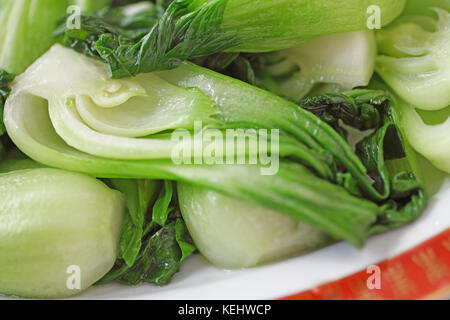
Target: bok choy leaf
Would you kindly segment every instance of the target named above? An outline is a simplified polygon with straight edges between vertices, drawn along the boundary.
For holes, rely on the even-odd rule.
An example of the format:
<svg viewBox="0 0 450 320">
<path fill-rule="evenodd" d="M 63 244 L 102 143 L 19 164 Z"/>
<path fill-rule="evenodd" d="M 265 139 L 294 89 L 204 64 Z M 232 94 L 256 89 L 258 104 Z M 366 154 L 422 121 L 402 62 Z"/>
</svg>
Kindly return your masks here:
<svg viewBox="0 0 450 320">
<path fill-rule="evenodd" d="M 120 189 L 124 190 L 127 197 L 129 214 L 125 221 L 125 225 L 121 241 L 121 252 L 112 270 L 97 283 L 100 284 L 115 280 L 128 284 L 135 285 L 143 281 L 162 285 L 167 284 L 179 269 L 182 262 L 196 250 L 184 223 L 178 211 L 173 208 L 177 206 L 172 189 L 172 182 L 166 181 L 158 193 L 158 185 L 155 181 L 147 180 L 133 180 L 113 179 L 111 183 Z M 153 205 L 153 210 L 149 210 L 149 203 Z M 153 198 L 157 194 L 157 200 Z M 153 211 L 152 215 L 147 213 Z"/>
</svg>

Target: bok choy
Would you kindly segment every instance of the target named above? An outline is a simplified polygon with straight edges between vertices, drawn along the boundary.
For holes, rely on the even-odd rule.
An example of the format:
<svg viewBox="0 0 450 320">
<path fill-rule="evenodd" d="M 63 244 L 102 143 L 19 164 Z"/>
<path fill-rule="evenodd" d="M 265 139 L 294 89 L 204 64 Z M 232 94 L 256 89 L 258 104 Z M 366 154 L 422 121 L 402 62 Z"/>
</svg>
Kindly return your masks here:
<svg viewBox="0 0 450 320">
<path fill-rule="evenodd" d="M 429 200 L 412 147 L 431 158 L 436 165 L 449 171 L 444 124 L 416 108 L 435 110 L 446 116 L 445 72 L 447 7 L 420 18 L 407 0 L 321 0 L 196 0 L 116 1 L 65 0 L 50 8 L 52 0 L 14 1 L 0 0 L 0 18 L 7 22 L 9 32 L 0 31 L 0 69 L 0 83 L 1 135 L 13 148 L 0 163 L 0 186 L 3 190 L 0 214 L 0 292 L 28 297 L 66 297 L 90 286 L 114 281 L 134 285 L 143 282 L 166 285 L 187 258 L 198 251 L 215 265 L 227 268 L 249 267 L 307 252 L 338 241 L 346 241 L 360 248 L 370 236 L 416 221 Z M 73 28 L 62 19 L 68 5 L 80 5 L 79 28 Z M 371 6 L 380 10 L 381 26 L 391 25 L 380 31 L 367 30 Z M 74 291 L 67 282 L 68 270 L 81 270 L 80 283 Z M 438 150 L 421 146 L 434 137 L 442 138 Z M 391 94 L 384 82 L 374 86 L 374 69 L 396 94 Z M 359 138 L 349 137 L 348 131 L 361 131 Z M 415 88 L 421 97 L 408 94 L 410 88 Z M 406 73 L 391 72 L 406 67 Z"/>
<path fill-rule="evenodd" d="M 217 191 L 239 199 L 259 203 L 321 228 L 335 238 L 349 240 L 359 247 L 374 230 L 398 225 L 397 217 L 390 221 L 394 211 L 409 217 L 407 221 L 415 219 L 425 203 L 425 195 L 419 185 L 413 185 L 402 196 L 422 199 L 399 207 L 389 199 L 396 186 L 392 178 L 404 183 L 413 177 L 389 175 L 383 159 L 403 158 L 401 139 L 394 125 L 388 122 L 383 126 L 382 117 L 371 126 L 381 130 L 361 145 L 361 159 L 356 155 L 344 139 L 324 122 L 309 112 L 281 98 L 235 80 L 191 64 L 186 64 L 175 70 L 133 78 L 114 80 L 107 78 L 108 69 L 96 61 L 56 45 L 15 81 L 11 95 L 6 104 L 5 121 L 9 134 L 18 147 L 32 158 L 49 166 L 87 173 L 101 178 L 133 178 L 164 179 L 182 181 Z M 210 110 L 212 102 L 216 109 L 212 112 L 217 129 L 241 127 L 278 128 L 282 131 L 278 153 L 281 158 L 278 171 L 272 176 L 261 176 L 261 162 L 257 165 L 236 165 L 208 164 L 207 160 L 214 160 L 222 151 L 215 155 L 204 152 L 204 164 L 176 165 L 171 158 L 171 153 L 178 143 L 164 134 L 154 134 L 143 138 L 122 136 L 117 132 L 107 132 L 99 127 L 95 130 L 86 125 L 78 110 L 83 107 L 86 99 L 102 114 L 114 110 L 131 114 L 135 112 L 136 122 L 149 112 L 148 124 L 154 115 L 160 124 L 167 122 L 166 129 L 170 129 L 170 114 L 160 115 L 164 108 L 150 108 L 158 102 L 153 93 L 145 98 L 142 90 L 150 83 L 180 91 L 180 97 L 187 97 L 194 92 L 200 98 L 192 105 Z M 375 92 L 360 92 L 351 97 L 337 95 L 305 101 L 304 106 L 325 108 L 340 105 L 355 112 L 356 117 L 369 106 L 382 115 L 391 102 L 385 95 Z M 150 99 L 147 109 L 140 108 L 139 97 Z M 111 117 L 108 124 L 118 125 L 123 119 Z M 376 179 L 377 185 L 372 185 L 367 178 L 368 173 Z M 384 143 L 386 135 L 390 139 L 384 154 Z M 35 77 L 49 79 L 45 82 L 37 81 Z M 339 201 L 328 201 L 333 194 Z M 388 219 L 377 226 L 382 216 Z M 57 67 L 51 67 L 55 60 L 60 62 Z M 70 81 L 70 86 L 64 85 L 64 81 Z"/>
<path fill-rule="evenodd" d="M 450 1 L 446 0 L 440 1 L 427 0 L 423 1 L 410 0 L 405 12 L 392 27 L 378 32 L 378 39 L 380 54 L 377 59 L 377 72 L 399 97 L 402 123 L 406 137 L 414 149 L 431 161 L 438 168 L 446 172 L 450 172 L 449 150 L 450 146 L 446 133 L 448 132 L 450 97 L 450 38 L 449 34 L 450 22 Z"/>
<path fill-rule="evenodd" d="M 0 174 L 0 196 L 1 200 L 0 221 L 0 291 L 5 294 L 17 295 L 22 297 L 58 298 L 77 294 L 91 285 L 105 275 L 113 265 L 116 258 L 122 220 L 124 199 L 122 194 L 107 187 L 96 179 L 82 175 L 54 169 L 27 169 Z"/>
<path fill-rule="evenodd" d="M 381 54 L 377 60 L 377 72 L 390 87 L 404 100 L 420 109 L 429 110 L 437 110 L 450 106 L 450 42 L 449 38 L 450 20 L 450 1 L 444 0 L 432 7 L 431 2 L 420 16 L 405 14 L 394 26 L 378 32 L 378 38 Z M 434 13 L 435 17 L 427 15 L 427 11 Z M 428 1 L 423 1 L 423 6 Z M 416 1 L 412 1 L 411 5 Z"/>
</svg>

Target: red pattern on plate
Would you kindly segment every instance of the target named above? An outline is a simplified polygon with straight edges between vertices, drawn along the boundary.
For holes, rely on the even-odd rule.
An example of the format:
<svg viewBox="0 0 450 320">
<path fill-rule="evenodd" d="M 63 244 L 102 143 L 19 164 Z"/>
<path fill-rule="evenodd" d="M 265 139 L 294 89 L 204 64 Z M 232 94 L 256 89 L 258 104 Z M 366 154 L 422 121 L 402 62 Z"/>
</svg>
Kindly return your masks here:
<svg viewBox="0 0 450 320">
<path fill-rule="evenodd" d="M 398 256 L 391 258 L 376 265 L 380 269 L 374 268 L 365 270 L 339 280 L 330 282 L 313 289 L 283 298 L 283 300 L 362 300 L 371 299 L 393 300 L 402 299 L 406 300 L 419 299 L 435 299 L 448 297 L 450 293 L 450 228 L 442 233 L 414 248 L 409 250 Z"/>
</svg>

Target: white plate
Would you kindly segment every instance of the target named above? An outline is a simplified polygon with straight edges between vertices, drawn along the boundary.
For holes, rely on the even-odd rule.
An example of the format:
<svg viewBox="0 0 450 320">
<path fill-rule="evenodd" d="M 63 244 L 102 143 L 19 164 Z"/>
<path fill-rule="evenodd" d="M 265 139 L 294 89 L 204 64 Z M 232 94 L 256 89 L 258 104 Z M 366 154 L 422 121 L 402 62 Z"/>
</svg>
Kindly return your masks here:
<svg viewBox="0 0 450 320">
<path fill-rule="evenodd" d="M 93 287 L 75 298 L 80 299 L 208 299 L 276 299 L 309 289 L 330 281 L 336 280 L 367 268 L 367 266 L 372 265 L 399 254 L 450 228 L 450 179 L 446 179 L 439 192 L 431 198 L 428 207 L 419 220 L 412 224 L 371 238 L 362 250 L 356 249 L 348 243 L 339 243 L 307 255 L 264 266 L 246 270 L 230 271 L 219 270 L 210 265 L 198 255 L 191 257 L 182 265 L 181 272 L 174 277 L 171 284 L 161 287 L 149 284 L 144 284 L 134 287 L 117 284 L 111 284 Z"/>
</svg>

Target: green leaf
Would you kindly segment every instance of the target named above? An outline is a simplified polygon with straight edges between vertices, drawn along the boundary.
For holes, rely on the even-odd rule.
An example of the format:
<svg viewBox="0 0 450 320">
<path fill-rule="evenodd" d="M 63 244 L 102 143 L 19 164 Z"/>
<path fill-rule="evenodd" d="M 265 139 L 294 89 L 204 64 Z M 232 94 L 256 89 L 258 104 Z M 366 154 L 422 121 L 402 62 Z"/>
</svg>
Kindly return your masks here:
<svg viewBox="0 0 450 320">
<path fill-rule="evenodd" d="M 81 30 L 67 30 L 63 24 L 56 30 L 55 35 L 60 36 L 64 35 L 63 44 L 89 56 L 103 59 L 108 65 L 112 78 L 120 78 L 158 70 L 162 70 L 175 68 L 183 61 L 210 53 L 219 52 L 238 43 L 233 33 L 220 33 L 220 23 L 227 0 L 215 0 L 191 12 L 188 8 L 190 2 L 186 0 L 173 1 L 166 9 L 166 4 L 163 0 L 147 8 L 140 9 L 137 13 L 127 14 L 126 7 L 109 9 L 99 13 L 95 16 L 81 15 Z"/>
<path fill-rule="evenodd" d="M 177 202 L 173 200 L 173 191 L 172 182 L 166 180 L 160 189 L 159 184 L 153 180 L 110 179 L 111 183 L 114 187 L 125 194 L 127 201 L 128 213 L 125 217 L 121 238 L 119 254 L 114 267 L 107 275 L 100 280 L 98 284 L 116 280 L 130 284 L 137 284 L 142 281 L 151 282 L 161 285 L 168 283 L 173 275 L 178 271 L 182 261 L 193 253 L 196 249 L 191 240 L 186 227 L 177 210 L 174 211 Z"/>
<path fill-rule="evenodd" d="M 187 228 L 183 220 L 179 218 L 178 218 L 175 223 L 175 227 L 176 239 L 181 251 L 182 255 L 180 259 L 180 263 L 182 262 L 196 251 L 196 248 L 194 244 L 193 244 Z"/>
<path fill-rule="evenodd" d="M 386 167 L 385 160 L 392 160 L 405 157 L 403 146 L 396 126 L 392 123 L 387 123 L 377 130 L 371 135 L 360 142 L 356 147 L 356 153 L 365 165 L 368 170 L 369 177 L 373 179 L 375 188 L 387 198 L 390 194 L 390 184 L 388 168 Z"/>
<path fill-rule="evenodd" d="M 150 180 L 138 180 L 112 179 L 110 181 L 113 187 L 125 194 L 127 206 L 127 213 L 124 218 L 120 243 L 118 258 L 123 259 L 128 266 L 132 266 L 134 263 L 141 249 L 144 226 L 149 205 L 152 201 L 157 189 L 157 182 Z"/>
<path fill-rule="evenodd" d="M 345 130 L 340 123 L 340 119 L 347 125 L 362 131 L 378 127 L 382 121 L 379 109 L 386 103 L 387 98 L 380 94 L 376 97 L 379 101 L 367 99 L 355 99 L 354 97 L 343 94 L 335 93 L 337 94 L 328 94 L 317 96 L 313 96 L 300 101 L 299 104 L 303 108 L 311 112 L 333 127 L 337 131 L 346 138 L 347 134 Z"/>
<path fill-rule="evenodd" d="M 225 50 L 239 42 L 233 33 L 224 34 L 220 32 L 220 25 L 227 0 L 215 0 L 190 13 L 188 9 L 188 1 L 174 1 L 168 8 L 157 24 L 152 28 L 150 32 L 136 43 L 122 37 L 118 34 L 102 34 L 94 46 L 101 57 L 107 63 L 113 78 L 121 78 L 154 71 L 172 69 L 180 65 L 183 61 L 204 55 Z"/>
<path fill-rule="evenodd" d="M 383 206 L 377 222 L 371 229 L 371 233 L 381 233 L 391 229 L 399 227 L 418 219 L 426 206 L 428 201 L 428 196 L 422 184 L 418 182 L 414 174 L 406 172 L 401 172 L 391 178 L 391 199 Z"/>
<path fill-rule="evenodd" d="M 168 181 L 165 181 L 160 193 L 153 207 L 152 220 L 154 222 L 161 226 L 165 225 L 168 218 L 169 214 L 173 209 L 169 208 L 173 195 L 173 189 L 172 182 Z"/>
<path fill-rule="evenodd" d="M 142 252 L 136 264 L 125 273 L 120 279 L 121 282 L 135 285 L 142 281 L 148 282 L 152 282 L 158 285 L 163 285 L 167 284 L 175 273 L 178 272 L 181 261 L 183 256 L 178 245 L 176 237 L 176 222 L 173 221 L 153 234 L 145 244 Z"/>
</svg>

